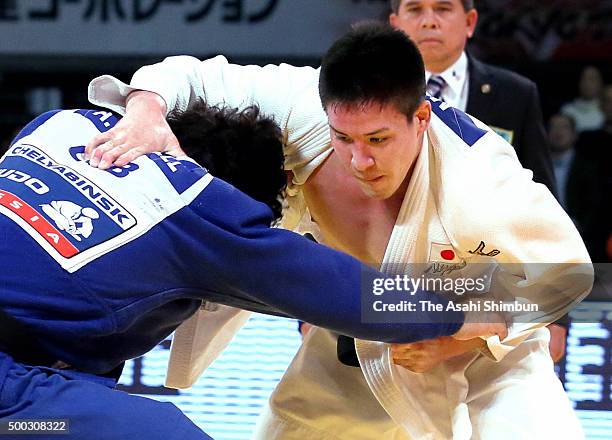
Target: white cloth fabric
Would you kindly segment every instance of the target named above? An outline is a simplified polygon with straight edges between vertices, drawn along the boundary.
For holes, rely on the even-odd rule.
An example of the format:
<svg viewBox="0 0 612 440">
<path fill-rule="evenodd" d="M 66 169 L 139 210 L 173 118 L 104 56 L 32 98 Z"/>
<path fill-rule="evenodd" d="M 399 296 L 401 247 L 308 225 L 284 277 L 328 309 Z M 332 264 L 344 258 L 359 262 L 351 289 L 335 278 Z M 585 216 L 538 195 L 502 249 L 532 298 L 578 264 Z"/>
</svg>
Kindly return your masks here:
<svg viewBox="0 0 612 440">
<path fill-rule="evenodd" d="M 241 327 L 246 323 L 252 313 L 250 312 L 219 304 L 204 302 L 199 311 L 180 325 L 175 332 L 172 342 L 165 387 L 181 389 L 191 387 L 198 379 L 202 373 L 218 356 L 227 346 Z"/>
<path fill-rule="evenodd" d="M 554 281 L 559 266 L 551 264 L 532 265 L 523 263 L 556 263 L 589 261 L 586 252 L 571 222 L 543 185 L 532 183 L 530 172 L 521 168 L 511 147 L 490 132 L 469 148 L 441 120 L 433 117 L 429 131 L 429 144 L 424 145 L 388 247 L 384 262 L 404 263 L 432 261 L 432 243 L 450 243 L 456 255 L 467 263 L 466 268 L 455 272 L 455 277 L 473 265 L 479 271 L 491 266 L 479 266 L 486 261 L 499 265 L 493 273 L 492 288 L 497 289 L 501 286 L 515 297 L 521 297 L 533 302 L 541 292 L 527 292 L 533 286 L 562 282 L 566 291 L 574 289 L 573 276 L 568 273 L 564 281 Z M 453 439 L 488 438 L 581 438 L 580 426 L 554 373 L 547 349 L 548 335 L 545 329 L 533 331 L 545 323 L 534 324 L 515 316 L 507 339 L 500 342 L 496 337 L 488 340 L 489 353 L 464 355 L 446 362 L 428 373 L 415 374 L 390 363 L 387 346 L 375 342 L 357 341 L 356 346 L 363 372 L 370 387 L 390 416 L 414 438 Z M 494 257 L 476 256 L 470 253 L 480 240 L 501 251 Z M 573 293 L 580 299 L 590 290 L 589 275 L 574 279 L 580 287 Z M 495 418 L 516 421 L 501 431 L 492 428 L 490 420 Z M 518 413 L 526 414 L 528 408 L 534 411 L 531 420 L 519 418 Z M 542 393 L 532 394 L 531 389 L 538 389 Z M 507 277 L 513 280 L 508 284 L 502 280 Z M 564 422 L 555 422 L 561 414 Z M 521 263 L 517 266 L 505 266 L 511 263 Z M 557 237 L 555 231 L 565 231 Z M 560 243 L 568 247 L 561 251 Z M 528 215 L 524 209 L 533 209 Z"/>
<path fill-rule="evenodd" d="M 507 339 L 488 338 L 486 354 L 468 354 L 440 365 L 430 373 L 417 375 L 391 365 L 387 345 L 359 340 L 356 346 L 365 380 L 356 369 L 343 374 L 335 355 L 335 339 L 322 329 L 309 336 L 272 397 L 270 408 L 258 431 L 261 439 L 361 439 L 516 438 L 582 438 L 580 427 L 553 369 L 547 350 L 548 331 L 527 316 L 515 316 Z M 461 115 L 443 105 L 432 117 L 431 125 L 384 257 L 385 262 L 401 263 L 409 271 L 413 262 L 431 263 L 432 244 L 450 246 L 470 271 L 472 261 L 487 262 L 492 267 L 496 289 L 525 301 L 542 303 L 543 286 L 555 288 L 564 295 L 547 295 L 548 309 L 558 312 L 549 321 L 562 315 L 571 302 L 580 300 L 589 291 L 593 273 L 580 263 L 589 262 L 588 255 L 571 221 L 544 186 L 533 182 L 531 172 L 521 167 L 512 147 L 478 121 L 473 122 L 487 133 L 470 146 L 464 142 L 460 126 L 454 131 L 446 124 L 461 120 Z M 317 99 L 317 70 L 287 66 L 243 67 L 230 65 L 220 56 L 203 62 L 187 57 L 172 57 L 159 64 L 138 70 L 132 81 L 132 87 L 158 92 L 171 109 L 186 106 L 202 95 L 211 103 L 225 102 L 233 107 L 258 102 L 264 114 L 274 115 L 288 135 L 288 167 L 295 172 L 295 184 L 301 185 L 330 152 L 327 119 Z M 129 88 L 110 77 L 100 77 L 90 84 L 90 101 L 120 111 Z M 500 251 L 494 258 L 470 254 L 482 241 Z M 191 377 L 198 375 L 197 356 L 192 363 Z M 376 407 L 375 396 L 391 418 Z M 294 219 L 299 219 L 303 206 L 299 206 Z M 515 263 L 503 267 L 498 263 Z"/>
</svg>

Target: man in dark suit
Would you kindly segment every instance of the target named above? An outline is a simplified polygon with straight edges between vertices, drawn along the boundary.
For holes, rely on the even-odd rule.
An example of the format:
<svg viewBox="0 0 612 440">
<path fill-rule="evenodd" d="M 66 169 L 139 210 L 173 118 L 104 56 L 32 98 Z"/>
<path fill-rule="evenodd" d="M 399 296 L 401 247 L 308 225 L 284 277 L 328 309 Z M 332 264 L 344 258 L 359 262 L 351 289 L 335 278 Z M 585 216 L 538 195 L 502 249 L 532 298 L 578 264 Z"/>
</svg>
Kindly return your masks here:
<svg viewBox="0 0 612 440">
<path fill-rule="evenodd" d="M 452 106 L 463 110 L 487 124 L 513 145 L 523 166 L 532 170 L 536 181 L 544 184 L 556 195 L 556 190 L 550 155 L 548 148 L 537 88 L 532 81 L 513 72 L 483 63 L 466 53 L 465 48 L 468 39 L 473 35 L 478 16 L 473 0 L 391 0 L 392 13 L 389 18 L 391 25 L 406 32 L 417 45 L 424 59 L 429 93 L 446 101 Z"/>
<path fill-rule="evenodd" d="M 469 91 L 466 112 L 481 120 L 507 139 L 514 147 L 518 157 L 523 166 L 533 171 L 535 181 L 546 185 L 553 194 L 557 195 L 551 158 L 547 142 L 537 87 L 533 82 L 526 78 L 508 70 L 499 68 L 483 63 L 472 57 L 468 56 L 469 74 Z"/>
</svg>

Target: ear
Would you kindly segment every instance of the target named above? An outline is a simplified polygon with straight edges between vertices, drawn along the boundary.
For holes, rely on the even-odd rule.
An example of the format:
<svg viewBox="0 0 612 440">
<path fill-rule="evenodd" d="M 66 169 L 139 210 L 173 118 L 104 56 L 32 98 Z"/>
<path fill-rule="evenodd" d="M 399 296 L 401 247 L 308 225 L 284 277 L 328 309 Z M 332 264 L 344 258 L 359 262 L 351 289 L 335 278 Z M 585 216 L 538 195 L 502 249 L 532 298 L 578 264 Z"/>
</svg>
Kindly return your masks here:
<svg viewBox="0 0 612 440">
<path fill-rule="evenodd" d="M 413 117 L 413 121 L 417 126 L 417 131 L 418 135 L 421 135 L 428 129 L 431 118 L 431 104 L 428 100 L 424 100 L 417 108 L 415 112 Z"/>
<path fill-rule="evenodd" d="M 467 38 L 471 38 L 474 34 L 478 19 L 478 14 L 477 10 L 473 8 L 466 13 L 466 22 Z"/>
<path fill-rule="evenodd" d="M 398 29 L 397 21 L 398 19 L 398 15 L 394 12 L 392 12 L 389 16 L 389 22 L 390 26 L 394 28 L 394 29 Z"/>
</svg>

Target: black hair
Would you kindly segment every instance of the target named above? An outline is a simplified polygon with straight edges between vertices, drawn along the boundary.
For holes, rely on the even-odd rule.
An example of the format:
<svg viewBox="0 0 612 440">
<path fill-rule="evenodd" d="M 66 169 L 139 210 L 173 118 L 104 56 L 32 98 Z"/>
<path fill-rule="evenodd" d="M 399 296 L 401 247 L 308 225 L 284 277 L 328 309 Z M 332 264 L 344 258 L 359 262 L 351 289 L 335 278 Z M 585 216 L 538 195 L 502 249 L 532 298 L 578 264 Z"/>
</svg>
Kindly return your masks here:
<svg viewBox="0 0 612 440">
<path fill-rule="evenodd" d="M 569 123 L 571 127 L 574 132 L 576 131 L 576 121 L 574 117 L 568 114 L 559 112 L 554 114 L 549 118 L 549 127 L 553 118 L 556 118 L 561 117 L 567 120 Z"/>
<path fill-rule="evenodd" d="M 175 111 L 168 115 L 167 120 L 185 153 L 207 169 L 212 175 L 227 182 L 256 200 L 265 203 L 272 209 L 275 221 L 281 217 L 283 196 L 286 185 L 286 175 L 284 171 L 283 137 L 281 129 L 273 119 L 263 116 L 257 106 L 251 106 L 242 110 L 212 106 L 208 106 L 204 101 L 200 101 L 189 109 L 181 112 Z"/>
<path fill-rule="evenodd" d="M 365 23 L 357 26 L 334 43 L 325 55 L 322 61 L 319 83 L 319 93 L 323 107 L 327 110 L 328 105 L 367 105 L 372 103 L 391 104 L 399 111 L 410 118 L 425 97 L 425 70 L 423 60 L 416 46 L 403 32 L 378 23 Z"/>
<path fill-rule="evenodd" d="M 465 12 L 470 11 L 468 10 L 474 9 L 474 0 L 461 0 L 460 2 Z M 395 14 L 399 13 L 399 10 L 401 3 L 402 0 L 390 0 L 390 5 L 392 12 L 397 13 Z"/>
</svg>

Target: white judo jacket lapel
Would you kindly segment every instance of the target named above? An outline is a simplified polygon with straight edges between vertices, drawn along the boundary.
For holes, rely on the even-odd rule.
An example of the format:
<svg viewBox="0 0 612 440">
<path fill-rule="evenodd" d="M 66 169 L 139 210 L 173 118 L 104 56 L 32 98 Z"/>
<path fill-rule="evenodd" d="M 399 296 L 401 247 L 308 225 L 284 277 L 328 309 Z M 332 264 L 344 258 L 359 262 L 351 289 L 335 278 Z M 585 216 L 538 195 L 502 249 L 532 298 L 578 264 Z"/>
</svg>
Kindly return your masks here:
<svg viewBox="0 0 612 440">
<path fill-rule="evenodd" d="M 467 251 L 478 249 L 482 242 L 489 243 L 499 250 L 494 257 L 496 263 L 519 263 L 520 271 L 505 275 L 503 268 L 495 272 L 511 279 L 511 293 L 528 301 L 538 301 L 538 292 L 528 286 L 554 279 L 564 286 L 565 298 L 575 298 L 558 305 L 558 314 L 549 317 L 549 322 L 559 317 L 588 293 L 591 281 L 588 267 L 589 257 L 574 226 L 544 185 L 533 183 L 531 171 L 522 168 L 513 149 L 476 119 L 472 122 L 488 132 L 469 147 L 444 121 L 432 113 L 432 121 L 411 182 L 387 248 L 384 263 L 397 268 L 399 262 L 410 274 L 410 263 L 425 263 L 432 257 L 424 252 L 431 247 L 427 235 L 431 221 L 439 222 L 450 245 L 459 258 L 469 261 L 475 256 Z M 445 401 L 439 413 L 431 410 L 435 405 L 426 406 L 428 395 L 424 375 L 411 372 L 394 364 L 387 344 L 369 341 L 356 340 L 356 349 L 366 381 L 381 404 L 393 419 L 414 439 L 447 439 L 462 440 L 471 438 L 472 430 L 466 399 L 469 387 L 464 372 L 479 354 L 469 355 L 445 362 L 429 376 L 440 378 Z M 503 341 L 496 337 L 488 339 L 484 354 L 498 362 L 546 321 L 530 322 L 526 319 L 511 325 L 508 338 Z M 569 263 L 577 263 L 579 275 L 572 274 Z M 440 417 L 449 419 L 446 429 Z M 559 270 L 559 263 L 563 263 L 565 270 Z"/>
</svg>

